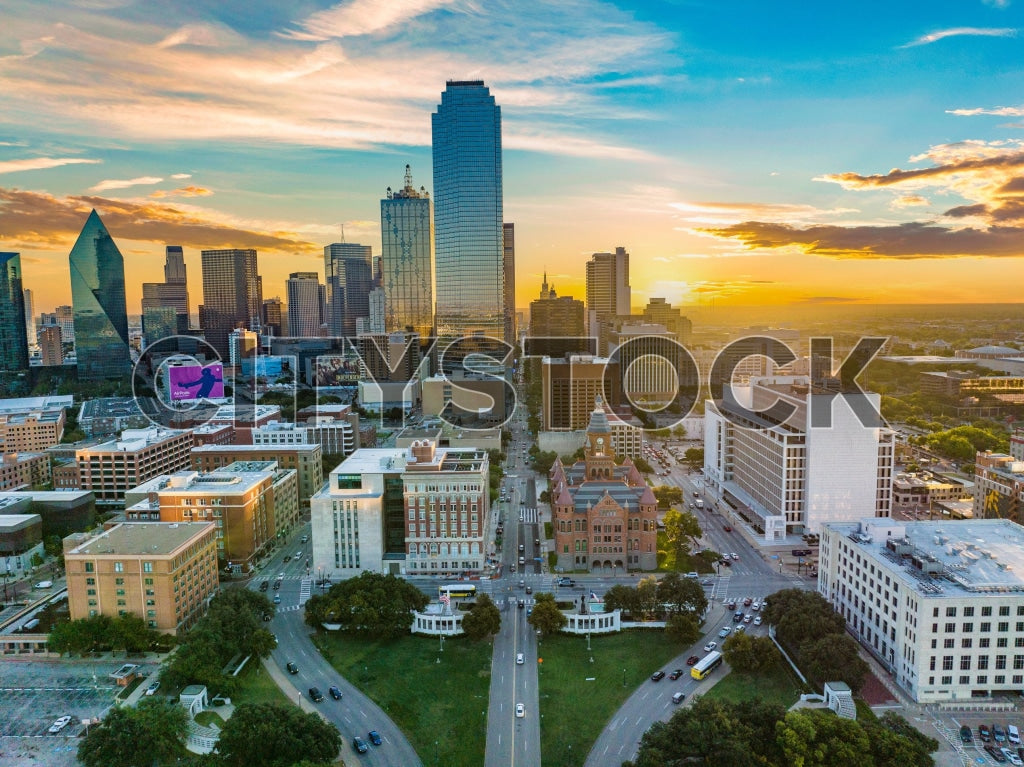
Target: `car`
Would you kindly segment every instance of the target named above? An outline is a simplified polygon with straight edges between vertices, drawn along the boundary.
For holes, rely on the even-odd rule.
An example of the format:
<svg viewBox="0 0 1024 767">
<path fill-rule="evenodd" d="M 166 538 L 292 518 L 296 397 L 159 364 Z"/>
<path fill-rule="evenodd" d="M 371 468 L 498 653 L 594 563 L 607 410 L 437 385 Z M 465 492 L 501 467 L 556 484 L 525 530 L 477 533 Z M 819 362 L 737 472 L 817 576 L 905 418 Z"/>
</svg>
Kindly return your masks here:
<svg viewBox="0 0 1024 767">
<path fill-rule="evenodd" d="M 34 584 L 33 589 L 48 589 L 53 586 L 53 582 L 49 580 L 45 580 Z"/>
<path fill-rule="evenodd" d="M 300 542 L 304 544 L 308 542 L 308 535 L 303 535 L 300 540 Z"/>
<path fill-rule="evenodd" d="M 651 676 L 651 680 L 654 682 L 658 682 L 666 676 L 665 672 L 661 670 L 654 672 Z"/>
<path fill-rule="evenodd" d="M 750 614 L 746 614 L 743 618 L 743 622 L 746 624 L 750 624 L 753 620 L 753 616 Z"/>
<path fill-rule="evenodd" d="M 726 638 L 732 631 L 731 627 L 726 626 L 721 629 L 717 635 L 721 638 Z"/>
<path fill-rule="evenodd" d="M 684 673 L 683 669 L 677 668 L 668 675 L 670 680 L 676 680 L 680 678 Z"/>
<path fill-rule="evenodd" d="M 357 736 L 353 738 L 353 748 L 360 754 L 364 754 L 368 752 L 369 748 L 366 742 Z"/>
<path fill-rule="evenodd" d="M 704 652 L 709 653 L 713 651 L 717 648 L 717 642 L 712 641 L 708 643 L 704 646 Z"/>
<path fill-rule="evenodd" d="M 1018 754 L 1008 748 L 1004 747 L 1000 749 L 1000 750 L 1005 759 L 1012 765 L 1020 765 L 1024 764 Z"/>
<path fill-rule="evenodd" d="M 978 726 L 979 736 L 982 741 L 986 743 L 991 742 L 991 733 L 987 725 L 982 724 Z"/>
<path fill-rule="evenodd" d="M 740 624 L 742 625 L 737 626 L 734 633 L 739 634 L 744 633 L 746 629 L 746 625 Z"/>
<path fill-rule="evenodd" d="M 518 665 L 523 665 L 525 661 L 523 653 L 517 653 L 515 663 Z"/>
<path fill-rule="evenodd" d="M 298 669 L 297 665 L 293 662 L 289 661 L 286 665 L 286 669 L 289 673 L 293 675 L 298 674 Z"/>
<path fill-rule="evenodd" d="M 155 694 L 160 687 L 160 681 L 155 681 L 147 687 L 144 694 L 147 696 L 151 696 Z"/>
<path fill-rule="evenodd" d="M 525 581 L 524 579 L 520 579 L 519 582 L 519 588 L 525 588 Z"/>
<path fill-rule="evenodd" d="M 724 559 L 720 561 L 720 565 L 721 564 L 727 567 L 731 567 L 732 566 L 730 561 L 726 559 Z"/>
<path fill-rule="evenodd" d="M 318 703 L 323 701 L 324 697 L 321 692 L 317 687 L 311 687 L 308 691 L 310 699 Z"/>
<path fill-rule="evenodd" d="M 273 615 L 270 613 L 262 613 L 262 618 L 264 622 L 268 622 L 273 619 Z"/>
<path fill-rule="evenodd" d="M 372 730 L 368 732 L 368 736 L 372 745 L 379 746 L 383 743 L 380 735 L 376 730 Z"/>
<path fill-rule="evenodd" d="M 515 709 L 515 715 L 517 718 L 521 718 L 525 717 L 525 708 L 523 703 L 517 703 Z"/>
<path fill-rule="evenodd" d="M 686 661 L 686 665 L 691 667 L 695 665 L 699 662 L 699 657 L 695 655 L 688 657 Z"/>
<path fill-rule="evenodd" d="M 751 597 L 745 597 L 743 601 L 743 603 L 744 607 L 748 607 L 751 606 L 752 602 L 753 601 Z"/>
<path fill-rule="evenodd" d="M 761 606 L 760 602 L 755 600 L 751 605 L 751 609 L 756 612 L 760 610 Z"/>
<path fill-rule="evenodd" d="M 304 554 L 300 551 L 294 555 L 294 559 L 299 560 L 303 555 Z"/>
<path fill-rule="evenodd" d="M 276 593 L 273 599 L 273 604 L 281 604 L 282 600 L 280 595 Z"/>
<path fill-rule="evenodd" d="M 329 693 L 333 700 L 342 700 L 342 692 L 337 686 L 333 685 L 329 687 Z"/>
<path fill-rule="evenodd" d="M 1005 731 L 1000 724 L 994 724 L 992 728 L 992 732 L 995 742 L 1000 743 L 1006 741 L 1006 735 Z"/>
<path fill-rule="evenodd" d="M 532 587 L 528 585 L 528 586 L 525 587 L 525 593 L 528 594 L 532 594 L 533 592 Z"/>
<path fill-rule="evenodd" d="M 517 608 L 521 609 L 525 607 L 525 602 L 523 599 L 519 599 L 517 603 Z"/>
<path fill-rule="evenodd" d="M 540 544 L 540 540 L 537 538 L 534 539 L 535 546 L 539 546 Z"/>
<path fill-rule="evenodd" d="M 728 532 L 732 532 L 732 527 L 728 525 L 724 525 L 723 528 L 724 531 L 728 533 Z"/>
<path fill-rule="evenodd" d="M 512 563 L 510 566 L 510 572 L 515 573 L 516 571 L 516 567 L 515 563 Z"/>
<path fill-rule="evenodd" d="M 1014 725 L 1007 725 L 1007 738 L 1010 743 L 1019 746 L 1021 743 L 1019 728 Z"/>
<path fill-rule="evenodd" d="M 960 732 L 959 732 L 962 743 L 967 744 L 973 743 L 973 735 L 972 731 L 970 727 L 966 725 L 960 727 Z"/>
<path fill-rule="evenodd" d="M 739 558 L 738 554 L 734 553 L 730 553 L 730 557 L 733 561 L 737 561 L 740 559 Z"/>
<path fill-rule="evenodd" d="M 753 621 L 754 625 L 758 626 L 762 625 L 763 620 L 761 616 L 760 615 L 756 617 L 755 617 Z"/>
<path fill-rule="evenodd" d="M 519 544 L 518 547 L 518 551 L 520 552 L 524 552 L 525 549 L 524 544 Z"/>
<path fill-rule="evenodd" d="M 260 582 L 259 589 L 262 593 L 268 590 L 269 584 L 266 580 L 264 580 Z"/>
<path fill-rule="evenodd" d="M 1001 751 L 992 745 L 985 745 L 984 750 L 998 763 L 1007 763 L 1007 758 L 1003 755 Z"/>
<path fill-rule="evenodd" d="M 713 584 L 713 580 L 706 578 L 701 581 L 701 585 L 705 586 L 709 586 Z"/>
<path fill-rule="evenodd" d="M 735 610 L 738 601 L 734 598 L 730 598 L 726 604 L 727 608 L 731 610 Z"/>
<path fill-rule="evenodd" d="M 273 589 L 274 591 L 280 590 L 282 582 L 282 581 L 278 580 L 274 582 Z"/>
<path fill-rule="evenodd" d="M 282 561 L 285 563 L 290 562 L 291 558 L 292 559 L 291 555 L 285 555 Z"/>
<path fill-rule="evenodd" d="M 49 734 L 55 734 L 59 733 L 72 721 L 72 717 L 66 715 L 55 720 L 48 730 Z"/>
<path fill-rule="evenodd" d="M 684 692 L 677 692 L 672 695 L 671 701 L 672 699 L 673 704 L 679 704 L 685 699 L 686 695 Z"/>
</svg>

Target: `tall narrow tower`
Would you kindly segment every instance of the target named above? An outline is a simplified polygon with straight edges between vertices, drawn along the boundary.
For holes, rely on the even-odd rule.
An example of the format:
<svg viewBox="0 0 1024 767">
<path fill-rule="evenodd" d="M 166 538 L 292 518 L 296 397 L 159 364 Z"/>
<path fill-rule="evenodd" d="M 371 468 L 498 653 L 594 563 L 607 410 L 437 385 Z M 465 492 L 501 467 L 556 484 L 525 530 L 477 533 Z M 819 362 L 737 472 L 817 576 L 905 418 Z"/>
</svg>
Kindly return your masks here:
<svg viewBox="0 0 1024 767">
<path fill-rule="evenodd" d="M 385 198 L 381 200 L 382 251 L 382 282 L 385 304 L 385 329 L 389 332 L 411 329 L 423 338 L 433 335 L 434 292 L 433 229 L 430 200 L 424 188 L 417 190 L 412 186 L 411 166 L 406 165 L 404 187 L 394 193 L 389 187 Z"/>
<path fill-rule="evenodd" d="M 3 374 L 25 372 L 29 367 L 28 338 L 26 328 L 25 290 L 23 284 L 20 257 L 19 252 L 0 252 L 0 384 L 4 379 Z"/>
<path fill-rule="evenodd" d="M 437 333 L 442 337 L 476 335 L 503 340 L 505 333 L 502 163 L 500 109 L 483 81 L 448 81 L 439 106 L 432 116 L 432 137 L 435 216 L 436 312 Z"/>
<path fill-rule="evenodd" d="M 372 246 L 344 242 L 330 244 L 324 247 L 327 317 L 330 333 L 339 336 L 354 336 L 356 332 L 356 319 L 369 317 L 369 294 L 373 287 Z"/>
<path fill-rule="evenodd" d="M 324 304 L 324 291 L 317 272 L 296 272 L 290 274 L 286 284 L 288 319 L 288 335 L 295 337 L 313 338 L 319 336 L 321 326 L 323 322 Z"/>
<path fill-rule="evenodd" d="M 94 209 L 90 214 L 69 256 L 78 376 L 79 380 L 100 380 L 123 377 L 130 369 L 123 257 Z"/>
</svg>

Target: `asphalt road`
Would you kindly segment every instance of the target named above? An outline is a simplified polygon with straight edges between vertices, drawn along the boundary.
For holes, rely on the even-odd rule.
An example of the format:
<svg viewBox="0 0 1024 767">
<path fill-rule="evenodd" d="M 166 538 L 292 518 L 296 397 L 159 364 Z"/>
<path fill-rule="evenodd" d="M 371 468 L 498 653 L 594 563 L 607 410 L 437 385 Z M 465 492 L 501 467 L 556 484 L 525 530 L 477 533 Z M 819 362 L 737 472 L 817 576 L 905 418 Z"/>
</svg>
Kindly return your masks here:
<svg viewBox="0 0 1024 767">
<path fill-rule="evenodd" d="M 404 735 L 383 710 L 358 689 L 349 683 L 323 658 L 310 639 L 310 629 L 304 622 L 304 611 L 300 605 L 300 597 L 315 588 L 312 577 L 306 578 L 305 558 L 309 552 L 309 544 L 299 544 L 297 534 L 293 543 L 282 548 L 263 569 L 263 574 L 273 582 L 278 574 L 284 573 L 280 590 L 269 589 L 266 593 L 270 598 L 280 594 L 281 602 L 270 625 L 278 640 L 278 646 L 271 655 L 271 659 L 294 688 L 291 692 L 296 698 L 307 698 L 309 687 L 317 687 L 324 696 L 324 701 L 315 705 L 318 712 L 339 729 L 343 739 L 341 754 L 347 765 L 373 765 L 377 767 L 418 767 L 422 762 Z M 353 736 L 360 736 L 369 746 L 369 752 L 359 756 L 352 747 Z M 370 744 L 366 734 L 373 729 L 381 735 L 382 745 L 378 747 Z M 337 685 L 344 695 L 340 701 L 332 700 L 327 691 L 331 685 Z M 305 556 L 283 563 L 283 556 L 296 554 L 301 548 Z M 287 674 L 286 665 L 289 661 L 298 665 L 298 674 Z M 250 583 L 250 588 L 259 589 L 259 578 Z M 300 532 L 308 535 L 308 524 Z"/>
</svg>

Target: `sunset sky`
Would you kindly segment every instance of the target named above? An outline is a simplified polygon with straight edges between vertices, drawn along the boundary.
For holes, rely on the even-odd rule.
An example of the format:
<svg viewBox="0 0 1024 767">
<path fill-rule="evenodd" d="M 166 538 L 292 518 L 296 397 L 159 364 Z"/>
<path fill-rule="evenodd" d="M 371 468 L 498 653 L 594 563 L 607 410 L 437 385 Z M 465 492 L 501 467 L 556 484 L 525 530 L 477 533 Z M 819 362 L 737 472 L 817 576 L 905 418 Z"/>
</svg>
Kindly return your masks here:
<svg viewBox="0 0 1024 767">
<path fill-rule="evenodd" d="M 1024 0 L 962 0 L 934 3 L 650 1 L 557 0 L 374 0 L 274 2 L 270 0 L 3 0 L 0 42 L 0 250 L 20 251 L 37 312 L 71 300 L 67 255 L 90 209 L 96 207 L 125 257 L 129 314 L 139 313 L 140 282 L 161 280 L 164 243 L 184 245 L 194 306 L 201 302 L 200 248 L 257 247 L 266 297 L 282 294 L 288 272 L 317 269 L 323 274 L 322 246 L 341 237 L 380 249 L 379 202 L 387 187 L 401 187 L 404 164 L 411 163 L 415 185 L 431 189 L 430 118 L 448 79 L 484 78 L 503 110 L 505 220 L 516 224 L 518 306 L 535 298 L 544 268 L 560 294 L 583 295 L 583 264 L 590 253 L 623 245 L 630 251 L 634 305 L 658 295 L 685 305 L 1021 301 L 1024 272 Z"/>
</svg>

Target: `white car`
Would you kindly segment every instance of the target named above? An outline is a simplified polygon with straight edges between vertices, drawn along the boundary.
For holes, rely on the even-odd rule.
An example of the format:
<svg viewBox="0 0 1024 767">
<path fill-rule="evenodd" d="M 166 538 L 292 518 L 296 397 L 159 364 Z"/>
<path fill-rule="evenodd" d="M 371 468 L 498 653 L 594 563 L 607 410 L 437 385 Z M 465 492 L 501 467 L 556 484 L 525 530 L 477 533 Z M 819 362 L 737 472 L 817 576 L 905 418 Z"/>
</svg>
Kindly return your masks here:
<svg viewBox="0 0 1024 767">
<path fill-rule="evenodd" d="M 1003 747 L 1000 750 L 1006 761 L 1013 765 L 1020 765 L 1024 764 L 1020 758 L 1015 752 L 1008 748 Z"/>
<path fill-rule="evenodd" d="M 515 714 L 517 718 L 523 718 L 525 715 L 525 709 L 524 704 L 520 703 L 516 703 Z"/>
<path fill-rule="evenodd" d="M 516 656 L 516 661 L 515 661 L 517 665 L 523 665 L 525 661 L 524 658 L 524 654 L 519 652 Z"/>
<path fill-rule="evenodd" d="M 52 734 L 56 734 L 60 732 L 72 721 L 72 717 L 65 715 L 56 720 L 49 728 L 48 732 Z"/>
<path fill-rule="evenodd" d="M 160 687 L 160 681 L 156 681 L 149 685 L 146 690 L 145 693 L 146 696 L 151 696 L 155 694 Z"/>
<path fill-rule="evenodd" d="M 762 625 L 762 618 L 759 614 L 759 616 L 755 617 L 753 622 L 755 626 L 759 626 Z"/>
<path fill-rule="evenodd" d="M 730 557 L 733 561 L 737 561 L 740 559 L 739 558 L 738 554 L 734 553 L 730 553 Z"/>
<path fill-rule="evenodd" d="M 703 648 L 705 652 L 709 653 L 713 651 L 717 648 L 717 642 L 712 641 L 706 644 Z"/>
</svg>

